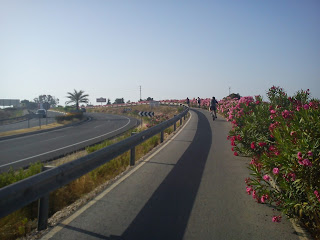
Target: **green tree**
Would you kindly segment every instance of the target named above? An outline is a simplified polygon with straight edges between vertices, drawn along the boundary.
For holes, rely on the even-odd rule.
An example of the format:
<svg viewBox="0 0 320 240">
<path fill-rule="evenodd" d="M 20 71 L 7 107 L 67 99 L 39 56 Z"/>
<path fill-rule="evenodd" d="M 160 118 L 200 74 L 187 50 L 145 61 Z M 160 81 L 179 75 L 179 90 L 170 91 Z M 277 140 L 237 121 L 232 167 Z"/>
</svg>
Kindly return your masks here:
<svg viewBox="0 0 320 240">
<path fill-rule="evenodd" d="M 80 90 L 80 91 L 73 90 L 75 91 L 72 93 L 68 92 L 68 94 L 67 98 L 71 99 L 65 103 L 67 104 L 74 103 L 74 107 L 75 106 L 78 111 L 79 109 L 79 104 L 82 103 L 88 103 L 89 101 L 90 100 L 86 97 L 90 96 L 88 94 L 84 94 L 84 91 Z"/>
<path fill-rule="evenodd" d="M 124 100 L 124 98 L 117 98 L 114 103 L 115 104 L 121 104 L 125 103 Z"/>
<path fill-rule="evenodd" d="M 34 98 L 34 102 L 38 104 L 43 103 L 41 104 L 45 103 L 49 103 L 51 107 L 56 107 L 59 103 L 59 99 L 54 97 L 55 96 L 48 95 L 42 94 L 44 95 L 40 95 L 38 98 Z"/>
</svg>

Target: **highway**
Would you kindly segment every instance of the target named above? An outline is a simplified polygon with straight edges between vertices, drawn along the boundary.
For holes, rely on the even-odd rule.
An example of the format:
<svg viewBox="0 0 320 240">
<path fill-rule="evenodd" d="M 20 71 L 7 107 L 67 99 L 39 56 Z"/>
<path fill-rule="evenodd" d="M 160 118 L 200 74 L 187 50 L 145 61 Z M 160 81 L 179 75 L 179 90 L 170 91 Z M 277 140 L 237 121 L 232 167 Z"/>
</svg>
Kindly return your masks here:
<svg viewBox="0 0 320 240">
<path fill-rule="evenodd" d="M 28 166 L 30 163 L 47 161 L 77 150 L 124 132 L 137 125 L 136 119 L 123 116 L 119 116 L 107 114 L 91 113 L 87 116 L 91 117 L 91 120 L 81 124 L 47 132 L 0 141 L 0 172 L 6 171 L 11 167 L 15 169 Z"/>
<path fill-rule="evenodd" d="M 269 239 L 298 240 L 299 238 L 291 224 L 287 219 L 283 218 L 279 224 L 271 221 L 273 215 L 280 215 L 266 204 L 258 204 L 246 193 L 244 180 L 249 174 L 247 167 L 251 159 L 233 156 L 227 136 L 231 126 L 225 119 L 219 118 L 213 122 L 208 111 L 192 109 L 191 118 L 180 133 L 175 135 L 172 139 L 146 159 L 138 164 L 111 184 L 98 196 L 51 229 L 42 239 L 62 239 L 77 240 L 81 239 L 138 240 L 161 240 L 165 239 L 184 240 L 228 240 Z"/>
<path fill-rule="evenodd" d="M 57 112 L 48 111 L 47 114 L 47 118 L 33 118 L 28 121 L 29 120 L 24 120 L 16 123 L 0 125 L 0 132 L 5 132 L 14 130 L 23 129 L 30 127 L 35 127 L 41 125 L 41 126 L 44 125 L 56 122 L 55 120 L 55 116 L 60 115 L 62 114 Z"/>
</svg>

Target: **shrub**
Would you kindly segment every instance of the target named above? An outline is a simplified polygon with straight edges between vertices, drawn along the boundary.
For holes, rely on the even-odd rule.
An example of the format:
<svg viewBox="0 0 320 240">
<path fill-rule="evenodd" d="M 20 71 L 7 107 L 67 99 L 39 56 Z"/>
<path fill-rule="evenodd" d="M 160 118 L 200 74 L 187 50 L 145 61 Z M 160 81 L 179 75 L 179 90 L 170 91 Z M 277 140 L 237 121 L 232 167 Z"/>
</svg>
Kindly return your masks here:
<svg viewBox="0 0 320 240">
<path fill-rule="evenodd" d="M 238 100 L 227 99 L 219 103 L 219 111 L 227 117 L 228 121 L 232 122 L 233 128 L 230 132 L 229 138 L 235 155 L 243 154 L 252 158 L 249 167 L 252 177 L 246 179 L 246 191 L 259 203 L 269 203 L 289 217 L 298 217 L 308 229 L 316 236 L 320 237 L 320 178 L 320 141 L 320 124 L 319 119 L 320 115 L 319 100 L 309 99 L 309 91 L 299 91 L 292 97 L 288 97 L 284 90 L 279 87 L 271 87 L 267 94 L 270 102 L 263 102 L 260 96 L 253 97 L 245 97 Z M 274 216 L 272 221 L 280 221 L 279 216 Z"/>
<path fill-rule="evenodd" d="M 64 121 L 73 121 L 75 119 L 81 120 L 83 118 L 83 114 L 82 112 L 78 112 L 76 113 L 68 113 L 65 115 L 60 115 L 55 117 L 56 121 L 59 123 L 63 122 Z"/>
</svg>

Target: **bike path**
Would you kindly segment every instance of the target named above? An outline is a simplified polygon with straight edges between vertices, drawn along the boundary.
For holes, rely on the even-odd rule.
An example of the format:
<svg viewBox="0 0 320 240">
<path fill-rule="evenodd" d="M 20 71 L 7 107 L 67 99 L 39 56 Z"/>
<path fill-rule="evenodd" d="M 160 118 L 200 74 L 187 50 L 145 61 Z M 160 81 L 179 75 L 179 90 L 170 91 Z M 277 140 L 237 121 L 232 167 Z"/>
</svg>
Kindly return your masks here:
<svg viewBox="0 0 320 240">
<path fill-rule="evenodd" d="M 248 159 L 233 156 L 229 143 L 226 138 L 231 125 L 223 119 L 219 118 L 213 122 L 208 111 L 194 109 L 190 119 L 181 132 L 174 137 L 163 149 L 149 159 L 141 162 L 127 174 L 119 179 L 96 198 L 74 214 L 53 228 L 43 239 L 206 239 L 299 239 L 289 221 L 284 218 L 281 223 L 274 223 L 270 220 L 275 213 L 268 205 L 257 204 L 252 198 L 246 194 L 244 180 L 248 175 Z"/>
</svg>

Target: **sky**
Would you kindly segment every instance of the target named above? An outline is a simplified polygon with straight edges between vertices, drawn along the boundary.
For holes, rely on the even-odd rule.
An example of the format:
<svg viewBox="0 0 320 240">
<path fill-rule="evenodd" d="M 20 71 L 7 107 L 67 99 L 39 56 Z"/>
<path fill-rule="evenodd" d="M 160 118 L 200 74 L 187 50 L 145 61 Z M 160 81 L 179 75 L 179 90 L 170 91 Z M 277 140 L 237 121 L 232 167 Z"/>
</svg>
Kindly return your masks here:
<svg viewBox="0 0 320 240">
<path fill-rule="evenodd" d="M 313 98 L 320 98 L 320 0 L 276 0 L 260 1 L 256 0 L 214 1 L 163 0 L 159 1 L 121 0 L 53 0 L 19 0 L 0 0 L 0 99 L 9 99 L 32 100 L 40 95 L 51 95 L 59 99 L 61 105 L 65 105 L 67 93 L 82 90 L 87 93 L 91 104 L 97 104 L 96 99 L 101 97 L 110 99 L 123 98 L 132 102 L 140 100 L 140 85 L 142 100 L 151 97 L 156 100 L 193 98 L 193 97 L 222 99 L 230 93 L 238 93 L 242 96 L 262 95 L 266 101 L 266 93 L 273 85 L 282 87 L 291 96 L 297 91 L 310 89 Z"/>
</svg>

